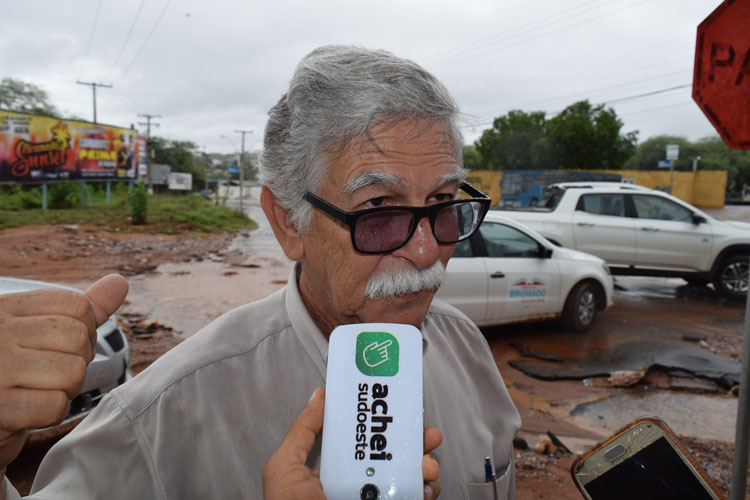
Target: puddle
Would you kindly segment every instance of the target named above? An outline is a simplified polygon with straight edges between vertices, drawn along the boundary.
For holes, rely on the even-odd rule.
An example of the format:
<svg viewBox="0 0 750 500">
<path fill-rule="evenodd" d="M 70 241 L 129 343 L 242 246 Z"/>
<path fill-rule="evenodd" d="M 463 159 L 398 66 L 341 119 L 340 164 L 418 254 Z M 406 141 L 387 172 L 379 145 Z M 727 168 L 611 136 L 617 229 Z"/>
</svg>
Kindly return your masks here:
<svg viewBox="0 0 750 500">
<path fill-rule="evenodd" d="M 573 416 L 587 421 L 610 432 L 614 432 L 636 419 L 645 416 L 656 416 L 665 421 L 678 435 L 721 440 L 730 442 L 734 440 L 738 402 L 737 398 L 716 396 L 711 396 L 653 390 L 642 390 L 633 392 L 623 392 L 598 401 L 579 405 L 571 412 Z"/>
</svg>

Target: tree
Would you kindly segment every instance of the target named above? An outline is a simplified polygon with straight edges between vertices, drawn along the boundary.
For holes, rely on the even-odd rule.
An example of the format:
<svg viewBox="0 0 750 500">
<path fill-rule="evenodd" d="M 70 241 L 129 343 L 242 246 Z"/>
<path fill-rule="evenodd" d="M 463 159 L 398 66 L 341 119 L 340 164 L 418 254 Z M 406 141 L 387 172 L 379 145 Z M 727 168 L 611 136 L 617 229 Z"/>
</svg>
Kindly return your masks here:
<svg viewBox="0 0 750 500">
<path fill-rule="evenodd" d="M 47 92 L 33 84 L 10 78 L 4 78 L 0 83 L 0 107 L 12 111 L 26 112 L 54 116 L 59 116 L 58 110 L 49 102 Z"/>
<path fill-rule="evenodd" d="M 484 169 L 483 161 L 481 155 L 477 149 L 475 145 L 467 145 L 462 148 L 464 166 L 468 171 L 476 170 L 480 170 Z"/>
<path fill-rule="evenodd" d="M 196 155 L 199 155 L 198 146 L 194 143 L 190 141 L 175 141 L 154 136 L 149 139 L 149 150 L 154 152 L 154 163 L 161 164 L 165 164 L 171 166 L 173 172 L 183 172 L 193 174 L 193 180 L 205 180 L 204 168 L 196 162 Z"/>
<path fill-rule="evenodd" d="M 495 119 L 493 123 L 493 128 L 485 130 L 480 138 L 475 144 L 476 149 L 481 156 L 481 164 L 484 169 L 497 170 L 532 169 L 556 168 L 554 155 L 555 149 L 547 140 L 547 124 L 544 112 L 536 112 L 528 113 L 516 110 Z"/>
<path fill-rule="evenodd" d="M 666 159 L 666 151 L 667 145 L 675 145 L 679 146 L 679 159 L 674 162 L 674 169 L 679 170 L 688 171 L 692 169 L 692 165 L 693 159 L 700 155 L 699 151 L 695 144 L 682 137 L 665 135 L 661 135 L 650 138 L 638 145 L 634 152 L 622 168 L 630 170 L 653 170 L 658 168 L 658 162 Z"/>
<path fill-rule="evenodd" d="M 701 157 L 698 167 L 704 170 L 727 170 L 728 174 L 728 181 L 727 190 L 731 192 L 741 192 L 743 185 L 750 185 L 750 151 L 730 149 L 719 136 L 713 136 L 702 139 L 695 143 L 696 150 Z"/>
<path fill-rule="evenodd" d="M 603 105 L 593 106 L 586 99 L 573 104 L 548 121 L 549 136 L 561 152 L 561 168 L 570 170 L 575 169 L 593 170 L 610 169 L 620 169 L 635 151 L 638 132 L 632 132 L 622 135 L 621 130 L 623 123 L 612 108 L 605 109 Z"/>
</svg>

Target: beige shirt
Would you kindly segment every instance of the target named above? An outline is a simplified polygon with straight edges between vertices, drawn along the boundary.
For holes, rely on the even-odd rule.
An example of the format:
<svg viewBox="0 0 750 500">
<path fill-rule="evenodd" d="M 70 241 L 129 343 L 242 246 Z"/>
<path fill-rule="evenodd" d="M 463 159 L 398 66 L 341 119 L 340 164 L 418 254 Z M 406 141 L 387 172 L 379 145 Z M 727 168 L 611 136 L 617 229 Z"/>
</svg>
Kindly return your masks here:
<svg viewBox="0 0 750 500">
<path fill-rule="evenodd" d="M 144 372 L 103 398 L 98 407 L 73 431 L 50 450 L 37 473 L 31 499 L 221 499 L 262 498 L 262 469 L 317 386 L 325 386 L 327 342 L 304 307 L 293 274 L 288 285 L 269 297 L 228 312 L 160 358 Z M 421 328 L 424 341 L 424 388 L 425 424 L 439 428 L 445 440 L 434 453 L 440 464 L 441 499 L 493 499 L 491 485 L 484 481 L 484 456 L 490 456 L 497 467 L 499 499 L 514 498 L 513 438 L 520 425 L 520 417 L 508 394 L 485 339 L 471 321 L 453 307 L 435 300 Z M 308 463 L 312 468 L 319 466 L 320 448 L 318 441 Z M 7 483 L 6 498 L 19 498 L 17 492 Z"/>
</svg>

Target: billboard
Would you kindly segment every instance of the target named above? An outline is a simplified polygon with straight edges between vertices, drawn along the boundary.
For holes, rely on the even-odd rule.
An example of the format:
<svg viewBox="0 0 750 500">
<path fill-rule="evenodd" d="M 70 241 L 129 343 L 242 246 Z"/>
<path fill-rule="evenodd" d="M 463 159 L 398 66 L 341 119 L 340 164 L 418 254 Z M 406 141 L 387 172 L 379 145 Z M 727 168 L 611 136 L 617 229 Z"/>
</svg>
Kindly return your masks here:
<svg viewBox="0 0 750 500">
<path fill-rule="evenodd" d="M 137 170 L 140 145 L 136 130 L 73 120 L 67 120 L 24 113 L 0 110 L 0 183 L 36 183 L 53 181 L 135 179 Z"/>
<path fill-rule="evenodd" d="M 188 191 L 192 190 L 192 173 L 176 173 L 174 172 L 169 174 L 168 183 L 168 189 L 173 190 L 186 190 Z"/>
</svg>

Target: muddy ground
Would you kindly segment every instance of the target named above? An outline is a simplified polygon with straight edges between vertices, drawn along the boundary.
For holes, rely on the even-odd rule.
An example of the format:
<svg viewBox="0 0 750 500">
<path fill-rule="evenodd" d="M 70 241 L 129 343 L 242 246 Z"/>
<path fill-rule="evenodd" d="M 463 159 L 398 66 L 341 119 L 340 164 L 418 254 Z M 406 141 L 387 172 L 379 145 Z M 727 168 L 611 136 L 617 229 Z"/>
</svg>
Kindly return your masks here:
<svg viewBox="0 0 750 500">
<path fill-rule="evenodd" d="M 236 241 L 253 239 L 251 232 L 240 236 L 164 235 L 140 235 L 111 233 L 100 228 L 65 226 L 36 226 L 0 232 L 0 274 L 19 277 L 66 283 L 82 288 L 103 274 L 116 271 L 129 277 L 132 291 L 120 314 L 120 321 L 130 340 L 133 372 L 137 372 L 214 317 L 238 305 L 263 297 L 281 287 L 286 281 L 291 265 L 285 258 L 270 254 L 249 254 Z M 548 431 L 577 453 L 604 437 L 610 429 L 603 425 L 588 425 L 586 421 L 569 417 L 569 401 L 588 401 L 635 389 L 613 387 L 606 377 L 541 381 L 514 368 L 511 363 L 530 359 L 520 353 L 519 347 L 564 356 L 585 348 L 596 348 L 597 334 L 573 337 L 551 332 L 549 325 L 537 324 L 484 330 L 495 358 L 523 418 L 523 430 L 517 445 L 517 498 L 521 500 L 542 499 L 572 500 L 581 498 L 571 480 L 569 470 L 574 457 L 553 443 Z M 703 438 L 687 435 L 685 442 L 721 489 L 728 495 L 732 455 L 732 440 Z M 743 313 L 742 308 L 717 302 L 713 297 L 701 299 L 701 292 L 696 292 L 707 309 L 720 307 L 716 315 L 727 319 L 733 325 L 728 329 L 716 324 L 711 325 L 713 335 L 702 338 L 705 344 L 727 358 L 738 358 L 741 342 L 735 325 Z M 650 333 L 636 320 L 643 300 L 631 299 L 625 294 L 602 318 L 611 323 L 632 324 L 632 332 Z M 652 372 L 635 387 L 669 387 L 670 381 L 662 374 Z M 682 330 L 690 330 L 690 321 L 700 322 L 700 307 L 693 319 L 678 302 L 671 314 L 686 313 Z M 25 490 L 29 483 L 28 472 L 14 476 L 10 469 L 9 476 Z M 660 304 L 672 304 L 675 300 L 669 298 Z M 728 391 L 720 397 L 732 398 Z M 606 323 L 597 323 L 603 331 Z"/>
</svg>

